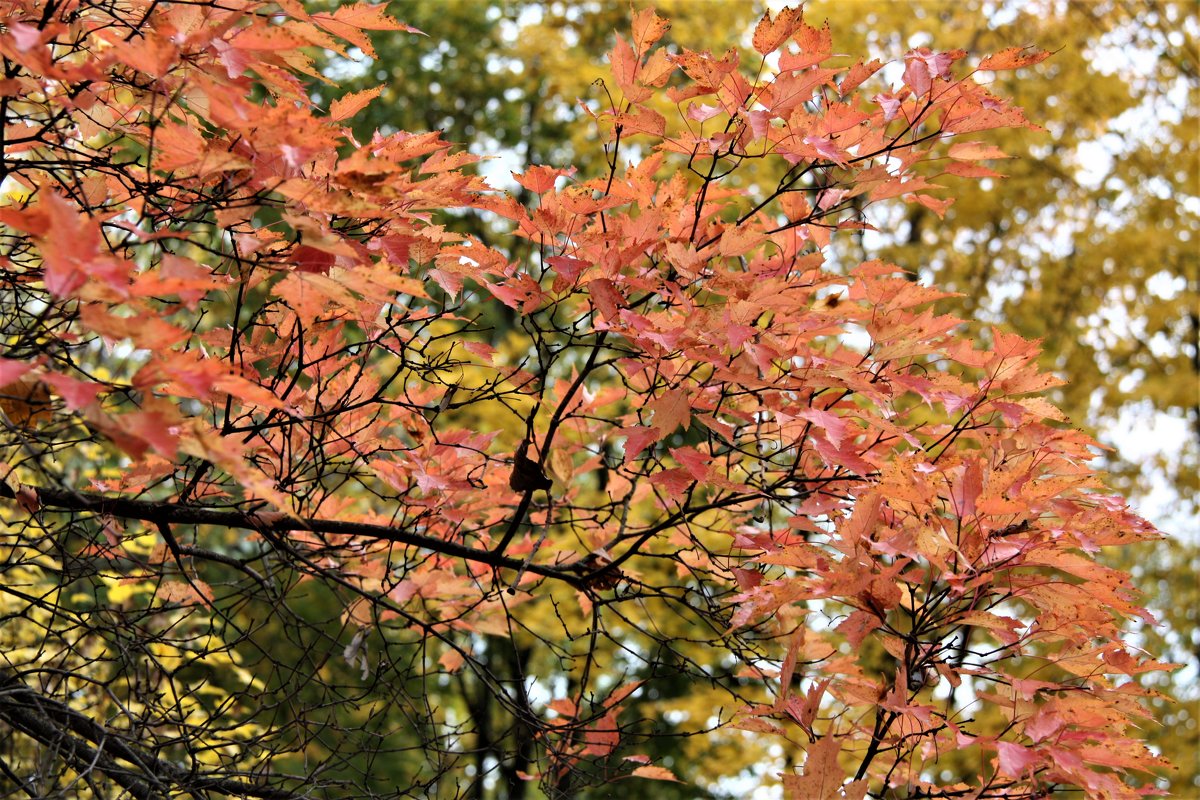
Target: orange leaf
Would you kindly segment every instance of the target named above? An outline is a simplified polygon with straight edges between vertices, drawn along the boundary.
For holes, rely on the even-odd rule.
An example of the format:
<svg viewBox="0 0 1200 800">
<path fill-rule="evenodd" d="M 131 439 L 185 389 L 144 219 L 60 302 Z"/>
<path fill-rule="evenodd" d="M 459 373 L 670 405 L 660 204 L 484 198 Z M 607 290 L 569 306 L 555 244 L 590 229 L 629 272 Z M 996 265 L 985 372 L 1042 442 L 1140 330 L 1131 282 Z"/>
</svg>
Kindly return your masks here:
<svg viewBox="0 0 1200 800">
<path fill-rule="evenodd" d="M 573 167 L 563 169 L 540 165 L 530 166 L 524 173 L 512 173 L 513 178 L 524 188 L 536 194 L 543 194 L 553 189 L 557 178 L 574 175 L 577 170 Z"/>
<path fill-rule="evenodd" d="M 1039 63 L 1049 57 L 1052 53 L 1028 46 L 1024 47 L 1011 47 L 984 59 L 980 62 L 979 69 L 992 71 L 1011 70 Z"/>
<path fill-rule="evenodd" d="M 644 56 L 651 46 L 658 42 L 670 27 L 669 21 L 658 16 L 652 8 L 645 8 L 634 13 L 632 24 L 632 36 L 634 48 L 639 56 Z"/>
<path fill-rule="evenodd" d="M 960 160 L 977 160 L 1010 158 L 1004 152 L 994 145 L 978 142 L 964 142 L 952 145 L 949 149 L 949 157 Z"/>
<path fill-rule="evenodd" d="M 818 64 L 832 56 L 832 33 L 827 20 L 820 30 L 805 24 L 800 24 L 795 35 L 795 40 L 800 49 L 800 53 L 796 54 L 786 52 L 781 55 L 779 65 L 780 71 L 799 70 Z"/>
<path fill-rule="evenodd" d="M 867 781 L 856 781 L 847 786 L 845 796 L 842 792 L 845 774 L 838 762 L 838 756 L 841 750 L 841 740 L 827 735 L 818 740 L 809 747 L 802 773 L 798 775 L 783 775 L 784 786 L 789 800 L 839 800 L 843 797 L 861 799 L 865 794 Z"/>
<path fill-rule="evenodd" d="M 612 49 L 609 53 L 613 76 L 618 86 L 627 91 L 633 86 L 638 67 L 638 59 L 633 50 L 623 37 L 618 35 Z"/>
<path fill-rule="evenodd" d="M 662 780 L 679 782 L 679 780 L 670 770 L 659 766 L 648 765 L 638 767 L 632 771 L 632 776 L 655 780 Z"/>
<path fill-rule="evenodd" d="M 332 102 L 330 109 L 330 119 L 340 121 L 353 116 L 364 108 L 381 93 L 383 87 L 377 87 L 349 94 Z"/>
<path fill-rule="evenodd" d="M 689 393 L 683 388 L 669 390 L 647 404 L 647 408 L 653 413 L 653 426 L 659 430 L 663 436 L 672 433 L 681 426 L 686 427 L 690 426 L 691 410 Z"/>
<path fill-rule="evenodd" d="M 782 9 L 773 19 L 769 9 L 756 25 L 752 39 L 752 44 L 758 53 L 765 55 L 774 51 L 796 32 L 802 23 L 803 12 L 801 7 L 789 7 Z"/>
</svg>

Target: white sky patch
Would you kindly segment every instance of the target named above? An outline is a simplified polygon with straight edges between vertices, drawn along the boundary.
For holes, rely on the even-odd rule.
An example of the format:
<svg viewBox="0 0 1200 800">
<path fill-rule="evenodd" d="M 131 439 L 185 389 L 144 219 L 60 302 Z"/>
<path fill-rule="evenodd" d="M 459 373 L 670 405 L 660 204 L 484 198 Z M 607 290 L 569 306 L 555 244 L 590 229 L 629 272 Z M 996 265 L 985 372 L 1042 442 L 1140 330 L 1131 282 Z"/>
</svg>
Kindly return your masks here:
<svg viewBox="0 0 1200 800">
<path fill-rule="evenodd" d="M 1165 460 L 1170 471 L 1182 459 L 1184 443 L 1194 440 L 1195 435 L 1186 419 L 1154 410 L 1147 404 L 1125 408 L 1116 418 L 1101 423 L 1099 432 L 1102 438 L 1114 445 L 1121 457 L 1132 464 L 1144 466 L 1146 492 L 1130 499 L 1133 508 L 1165 534 L 1186 543 L 1200 544 L 1200 522 L 1178 492 L 1170 479 L 1173 475 L 1150 465 L 1160 458 Z"/>
</svg>

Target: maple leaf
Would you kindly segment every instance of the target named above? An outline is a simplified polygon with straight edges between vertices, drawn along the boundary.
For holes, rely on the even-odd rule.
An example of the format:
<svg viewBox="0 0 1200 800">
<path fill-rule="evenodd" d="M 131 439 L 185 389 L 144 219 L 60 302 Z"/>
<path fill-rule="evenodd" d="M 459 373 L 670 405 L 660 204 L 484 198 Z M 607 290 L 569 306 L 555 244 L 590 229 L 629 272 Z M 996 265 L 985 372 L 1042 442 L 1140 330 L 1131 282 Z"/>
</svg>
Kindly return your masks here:
<svg viewBox="0 0 1200 800">
<path fill-rule="evenodd" d="M 610 52 L 610 60 L 614 78 L 618 86 L 627 93 L 634 88 L 634 82 L 639 66 L 639 60 L 633 49 L 623 37 L 617 36 L 613 48 Z"/>
<path fill-rule="evenodd" d="M 654 780 L 662 780 L 676 782 L 680 782 L 673 772 L 661 766 L 646 765 L 635 768 L 631 774 L 632 776 Z"/>
<path fill-rule="evenodd" d="M 1004 152 L 995 146 L 980 142 L 962 142 L 951 145 L 948 153 L 951 158 L 965 160 L 1004 159 L 1008 157 Z"/>
<path fill-rule="evenodd" d="M 846 74 L 839 85 L 839 90 L 843 98 L 847 96 L 873 75 L 883 68 L 883 63 L 876 58 L 868 62 L 857 62 Z"/>
<path fill-rule="evenodd" d="M 368 30 L 391 31 L 401 31 L 425 35 L 422 31 L 399 22 L 385 12 L 385 5 L 356 2 L 348 5 L 340 5 L 332 14 L 323 12 L 309 15 L 305 14 L 305 18 L 337 37 L 345 40 L 360 48 L 369 57 L 375 57 L 376 53 L 369 39 L 362 31 Z"/>
<path fill-rule="evenodd" d="M 512 173 L 514 179 L 523 187 L 537 194 L 543 194 L 553 189 L 558 177 L 569 177 L 575 174 L 575 168 L 560 169 L 542 165 L 535 165 L 530 167 L 523 173 Z"/>
<path fill-rule="evenodd" d="M 779 67 L 780 71 L 793 71 L 805 69 L 820 63 L 832 57 L 832 32 L 827 20 L 820 29 L 804 24 L 798 26 L 794 35 L 800 53 L 785 51 L 780 54 Z"/>
<path fill-rule="evenodd" d="M 1025 774 L 1031 767 L 1039 761 L 1038 755 L 1032 750 L 1014 743 L 1001 741 L 996 743 L 999 760 L 999 773 L 1009 777 L 1018 778 Z"/>
<path fill-rule="evenodd" d="M 382 87 L 365 90 L 340 97 L 330 105 L 330 118 L 339 121 L 347 119 L 356 114 L 364 108 L 382 92 Z"/>
<path fill-rule="evenodd" d="M 868 786 L 866 781 L 858 780 L 845 785 L 844 793 L 845 774 L 837 762 L 841 747 L 840 739 L 833 736 L 824 736 L 809 746 L 801 775 L 783 774 L 783 780 L 786 796 L 795 800 L 864 800 Z"/>
<path fill-rule="evenodd" d="M 644 56 L 654 44 L 658 42 L 670 27 L 669 21 L 658 16 L 651 7 L 634 11 L 632 21 L 632 39 L 636 53 L 640 57 Z"/>
<path fill-rule="evenodd" d="M 962 51 L 935 53 L 926 48 L 915 48 L 904 55 L 905 67 L 903 75 L 905 84 L 911 88 L 915 96 L 920 97 L 930 92 L 934 79 L 949 80 L 949 67 L 954 61 L 966 54 Z"/>
<path fill-rule="evenodd" d="M 757 52 L 763 55 L 773 52 L 799 29 L 802 23 L 803 13 L 801 7 L 788 7 L 781 10 L 773 18 L 769 10 L 764 15 L 755 27 L 752 37 L 752 45 Z"/>
<path fill-rule="evenodd" d="M 632 426 L 620 429 L 619 433 L 626 436 L 625 453 L 624 460 L 626 464 L 634 460 L 652 443 L 660 440 L 664 434 L 658 427 L 642 426 Z"/>
<path fill-rule="evenodd" d="M 685 388 L 667 389 L 645 405 L 652 414 L 653 427 L 659 431 L 660 436 L 665 436 L 673 432 L 681 426 L 686 428 L 690 425 L 691 413 L 691 396 Z"/>
<path fill-rule="evenodd" d="M 21 379 L 27 373 L 34 367 L 30 364 L 8 358 L 0 357 L 0 386 L 5 388 Z"/>
<path fill-rule="evenodd" d="M 82 381 L 56 373 L 48 373 L 42 376 L 42 380 L 52 387 L 57 394 L 64 399 L 69 409 L 76 410 L 83 408 L 94 401 L 98 395 L 105 387 L 101 384 L 89 381 Z"/>
<path fill-rule="evenodd" d="M 95 220 L 81 214 L 57 194 L 52 192 L 44 196 L 37 208 L 46 215 L 45 231 L 38 244 L 44 259 L 44 279 L 47 290 L 56 297 L 63 298 L 72 296 L 93 276 L 102 280 L 118 292 L 127 293 L 130 265 L 103 252 L 102 237 Z"/>
<path fill-rule="evenodd" d="M 1017 69 L 1039 63 L 1053 54 L 1029 46 L 1008 48 L 994 55 L 984 58 L 979 65 L 978 69 L 996 71 Z"/>
</svg>

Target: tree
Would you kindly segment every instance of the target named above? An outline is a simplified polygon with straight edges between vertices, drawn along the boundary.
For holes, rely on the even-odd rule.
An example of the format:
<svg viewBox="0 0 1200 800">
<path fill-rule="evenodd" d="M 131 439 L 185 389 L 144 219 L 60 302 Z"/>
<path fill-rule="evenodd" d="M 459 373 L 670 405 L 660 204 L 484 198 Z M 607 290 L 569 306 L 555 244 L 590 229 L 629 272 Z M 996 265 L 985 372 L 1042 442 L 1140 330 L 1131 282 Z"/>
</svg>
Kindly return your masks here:
<svg viewBox="0 0 1200 800">
<path fill-rule="evenodd" d="M 298 3 L 48 3 L 4 3 L 3 321 L 4 553 L 0 774 L 10 790 L 34 797 L 573 796 L 591 785 L 677 777 L 647 753 L 664 733 L 702 733 L 713 744 L 767 736 L 786 755 L 757 775 L 796 797 L 1039 797 L 1068 786 L 1098 798 L 1144 796 L 1137 777 L 1164 767 L 1137 739 L 1146 693 L 1129 677 L 1164 667 L 1121 641 L 1124 624 L 1148 619 L 1125 575 L 1094 562 L 1094 551 L 1156 536 L 1087 469 L 1091 443 L 1038 394 L 1057 382 L 1038 370 L 1035 344 L 995 328 L 978 344 L 928 306 L 945 296 L 880 261 L 827 270 L 824 246 L 839 232 L 863 230 L 862 204 L 898 196 L 941 214 L 934 176 L 990 176 L 987 130 L 1030 125 L 1021 110 L 976 83 L 961 51 L 910 50 L 894 85 L 864 91 L 880 62 L 835 66 L 829 31 L 789 9 L 755 27 L 753 61 L 657 46 L 667 22 L 644 10 L 611 49 L 612 77 L 592 118 L 605 137 L 606 175 L 573 181 L 571 168 L 534 165 L 517 176 L 529 207 L 491 188 L 436 134 L 378 133 L 361 145 L 346 127 L 371 90 L 316 109 L 298 76 L 314 74 L 305 48 L 372 50 L 365 31 L 406 29 L 368 4 L 315 12 Z M 675 698 L 680 688 L 712 700 L 707 713 L 668 725 L 624 713 L 638 695 Z M 449 224 L 463 208 L 508 220 L 522 260 Z M 1008 48 L 975 66 L 1008 71 L 1043 60 L 1043 52 Z M 947 753 L 965 754 L 979 766 L 965 784 L 938 771 Z"/>
<path fill-rule="evenodd" d="M 1148 687 L 1164 693 L 1152 702 L 1160 724 L 1147 731 L 1151 744 L 1184 768 L 1172 783 L 1180 793 L 1200 786 L 1198 696 L 1192 676 L 1200 661 L 1192 640 L 1200 605 L 1187 600 L 1195 590 L 1197 476 L 1196 337 L 1192 308 L 1200 277 L 1192 244 L 1200 232 L 1196 213 L 1195 58 L 1200 21 L 1193 3 L 1026 3 L 1008 6 L 971 2 L 811 2 L 805 6 L 810 19 L 830 18 L 836 51 L 886 59 L 920 44 L 984 54 L 1013 43 L 1033 43 L 1056 54 L 1040 64 L 988 76 L 990 90 L 1036 111 L 1042 130 L 998 130 L 988 138 L 1012 157 L 990 165 L 1005 178 L 982 181 L 941 176 L 956 201 L 940 219 L 927 208 L 895 199 L 873 204 L 868 212 L 879 231 L 834 239 L 839 264 L 880 258 L 958 295 L 939 301 L 939 309 L 964 317 L 974 334 L 1000 323 L 1043 343 L 1041 365 L 1068 380 L 1051 397 L 1072 419 L 1109 446 L 1105 483 L 1127 495 L 1168 537 L 1147 550 L 1107 552 L 1105 564 L 1130 571 L 1162 625 L 1145 632 L 1148 648 L 1192 668 L 1141 677 Z M 605 168 L 588 126 L 578 124 L 580 98 L 602 98 L 597 86 L 615 30 L 628 29 L 629 7 L 617 2 L 566 4 L 469 3 L 462 5 L 406 2 L 402 13 L 431 37 L 424 48 L 403 47 L 400 32 L 382 40 L 375 59 L 354 76 L 341 58 L 322 67 L 343 82 L 339 90 L 320 88 L 322 96 L 363 89 L 391 77 L 382 97 L 354 123 L 364 136 L 380 125 L 439 127 L 451 141 L 468 142 L 482 155 L 501 151 L 519 172 L 533 159 L 572 164 L 589 178 Z M 656 3 L 672 19 L 674 40 L 689 47 L 722 49 L 733 39 L 720 33 L 749 25 L 750 4 Z M 460 220 L 470 230 L 505 241 L 500 229 L 477 217 Z M 495 120 L 484 140 L 476 136 L 481 120 Z M 687 762 L 712 763 L 713 757 L 681 754 Z M 480 58 L 472 44 L 487 39 L 488 55 Z M 1122 451 L 1127 443 L 1169 445 Z M 737 37 L 746 58 L 752 53 L 747 37 Z"/>
<path fill-rule="evenodd" d="M 1192 5 L 1172 2 L 1062 4 L 1034 2 L 993 13 L 980 2 L 828 3 L 813 0 L 808 15 L 832 20 L 838 52 L 866 53 L 884 59 L 918 43 L 986 53 L 1012 42 L 1034 42 L 1056 54 L 1033 80 L 1029 69 L 995 74 L 993 89 L 1038 112 L 1045 131 L 998 131 L 994 142 L 1014 157 L 997 165 L 1003 181 L 948 180 L 957 201 L 940 220 L 924 207 L 884 202 L 874 207 L 883 235 L 840 240 L 851 260 L 877 257 L 932 276 L 938 284 L 962 294 L 943 304 L 976 325 L 1007 324 L 1026 336 L 1046 339 L 1041 363 L 1070 379 L 1055 395 L 1056 404 L 1111 444 L 1116 432 L 1166 416 L 1186 421 L 1193 433 L 1200 422 L 1191 389 L 1198 377 L 1190 298 L 1196 294 L 1197 272 L 1189 243 L 1200 233 L 1193 211 L 1197 153 L 1189 103 L 1199 86 L 1194 54 L 1200 22 Z M 611 47 L 611 31 L 628 25 L 624 4 L 425 3 L 415 0 L 403 10 L 433 41 L 426 49 L 403 47 L 399 38 L 387 38 L 376 57 L 354 70 L 340 59 L 324 68 L 348 89 L 365 89 L 387 80 L 381 101 L 361 115 L 356 129 L 367 134 L 379 126 L 441 128 L 451 140 L 508 148 L 524 163 L 572 163 L 589 176 L 602 167 L 587 145 L 587 127 L 576 124 L 579 99 L 600 96 L 590 84 L 604 73 L 599 56 Z M 1196 436 L 1183 436 L 1182 447 L 1129 463 L 1115 461 L 1110 474 L 1119 488 L 1139 496 L 1151 492 L 1150 476 L 1174 483 L 1185 512 L 1196 491 Z M 683 43 L 710 44 L 711 33 L 748 22 L 749 4 L 702 4 L 662 3 Z M 486 60 L 473 54 L 476 41 L 488 48 Z"/>
</svg>

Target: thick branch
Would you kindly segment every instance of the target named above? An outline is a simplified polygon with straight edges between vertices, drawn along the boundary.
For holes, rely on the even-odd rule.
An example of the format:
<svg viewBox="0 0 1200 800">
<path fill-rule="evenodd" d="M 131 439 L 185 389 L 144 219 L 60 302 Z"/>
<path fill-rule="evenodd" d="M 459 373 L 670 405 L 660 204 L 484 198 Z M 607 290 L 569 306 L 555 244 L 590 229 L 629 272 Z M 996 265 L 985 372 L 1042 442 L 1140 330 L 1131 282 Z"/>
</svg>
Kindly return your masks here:
<svg viewBox="0 0 1200 800">
<path fill-rule="evenodd" d="M 522 560 L 506 557 L 502 553 L 483 550 L 389 526 L 329 519 L 280 517 L 258 513 L 215 509 L 200 506 L 157 501 L 136 500 L 53 488 L 37 488 L 36 492 L 40 505 L 51 510 L 87 511 L 123 519 L 133 519 L 157 524 L 212 525 L 277 533 L 299 530 L 321 533 L 365 537 L 417 547 L 446 555 L 495 567 L 518 570 L 525 566 Z M 578 576 L 566 570 L 537 564 L 530 564 L 525 568 L 528 572 L 563 581 L 577 587 L 582 584 Z"/>
</svg>

